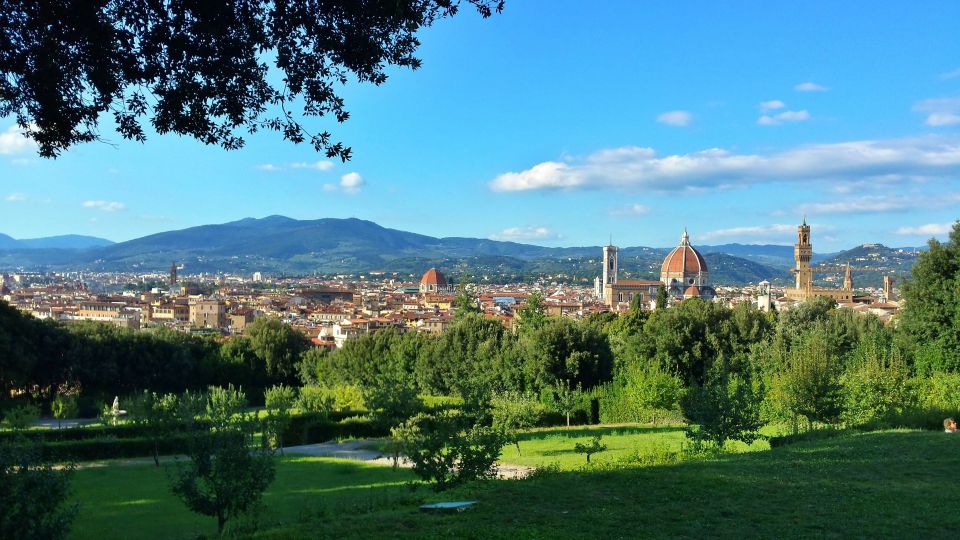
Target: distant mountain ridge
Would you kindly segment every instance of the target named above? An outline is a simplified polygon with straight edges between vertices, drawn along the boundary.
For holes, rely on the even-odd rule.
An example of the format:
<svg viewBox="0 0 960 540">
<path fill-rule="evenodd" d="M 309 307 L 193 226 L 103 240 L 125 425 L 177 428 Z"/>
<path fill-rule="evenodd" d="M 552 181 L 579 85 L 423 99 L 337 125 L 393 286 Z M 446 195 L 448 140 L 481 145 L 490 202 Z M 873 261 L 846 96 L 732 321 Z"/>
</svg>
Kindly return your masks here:
<svg viewBox="0 0 960 540">
<path fill-rule="evenodd" d="M 0 250 L 33 249 L 69 249 L 74 250 L 108 246 L 114 244 L 112 241 L 97 237 L 71 234 L 31 239 L 23 239 L 17 240 L 5 234 L 0 233 Z"/>
<path fill-rule="evenodd" d="M 246 273 L 257 271 L 292 274 L 327 273 L 351 273 L 379 271 L 417 274 L 432 266 L 478 276 L 493 275 L 505 279 L 522 279 L 531 275 L 557 275 L 588 284 L 600 271 L 601 246 L 561 247 L 556 248 L 485 239 L 456 237 L 439 238 L 383 227 L 373 222 L 356 218 L 301 220 L 275 215 L 158 233 L 123 242 L 95 246 L 97 239 L 87 240 L 95 245 L 67 250 L 63 245 L 77 245 L 90 237 L 59 237 L 73 241 L 35 243 L 14 239 L 0 235 L 0 267 L 107 271 L 166 272 L 172 260 L 185 265 L 187 272 L 219 272 Z M 765 280 L 785 282 L 789 280 L 788 268 L 793 266 L 792 246 L 727 244 L 697 246 L 707 259 L 713 282 L 719 284 L 740 284 Z M 624 277 L 658 277 L 663 258 L 670 248 L 621 247 L 620 266 Z"/>
</svg>

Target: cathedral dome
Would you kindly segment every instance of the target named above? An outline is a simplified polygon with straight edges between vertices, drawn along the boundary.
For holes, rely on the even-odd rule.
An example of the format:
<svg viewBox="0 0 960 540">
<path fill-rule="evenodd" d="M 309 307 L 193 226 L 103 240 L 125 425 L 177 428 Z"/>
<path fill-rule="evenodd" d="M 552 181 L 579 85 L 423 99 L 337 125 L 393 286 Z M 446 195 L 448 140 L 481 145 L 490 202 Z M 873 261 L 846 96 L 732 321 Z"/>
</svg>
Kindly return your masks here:
<svg viewBox="0 0 960 540">
<path fill-rule="evenodd" d="M 707 264 L 702 256 L 689 242 L 689 236 L 685 230 L 682 236 L 680 245 L 672 250 L 664 260 L 661 271 L 662 274 L 695 274 L 708 272 Z"/>
<path fill-rule="evenodd" d="M 430 268 L 423 276 L 420 283 L 422 285 L 440 287 L 447 287 L 447 282 L 445 276 L 440 271 L 435 268 Z"/>
</svg>

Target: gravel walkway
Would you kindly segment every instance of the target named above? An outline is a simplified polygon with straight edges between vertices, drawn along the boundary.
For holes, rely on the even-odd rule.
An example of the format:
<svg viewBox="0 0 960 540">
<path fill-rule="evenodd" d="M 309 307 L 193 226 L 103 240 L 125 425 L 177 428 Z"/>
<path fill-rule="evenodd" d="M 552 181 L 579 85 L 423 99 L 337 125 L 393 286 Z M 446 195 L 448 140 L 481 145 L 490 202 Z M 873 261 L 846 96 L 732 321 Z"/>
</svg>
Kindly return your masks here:
<svg viewBox="0 0 960 540">
<path fill-rule="evenodd" d="M 373 441 L 369 440 L 353 440 L 339 443 L 335 442 L 321 443 L 288 447 L 284 448 L 285 454 L 295 454 L 322 457 L 329 457 L 355 460 L 387 466 L 393 466 L 393 457 L 368 448 Z M 526 477 L 533 469 L 516 465 L 498 464 L 498 478 L 505 479 L 520 479 Z M 402 456 L 397 465 L 406 468 L 412 468 L 412 463 Z"/>
</svg>

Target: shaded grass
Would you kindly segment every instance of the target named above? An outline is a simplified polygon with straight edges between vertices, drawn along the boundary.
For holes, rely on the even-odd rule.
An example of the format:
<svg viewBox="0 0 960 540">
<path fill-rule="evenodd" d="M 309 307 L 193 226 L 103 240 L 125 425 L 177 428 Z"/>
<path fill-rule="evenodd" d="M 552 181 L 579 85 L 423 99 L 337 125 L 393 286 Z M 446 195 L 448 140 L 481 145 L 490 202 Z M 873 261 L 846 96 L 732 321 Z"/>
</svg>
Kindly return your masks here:
<svg viewBox="0 0 960 540">
<path fill-rule="evenodd" d="M 494 481 L 474 484 L 434 497 L 430 500 L 479 500 L 477 508 L 458 515 L 432 516 L 419 513 L 414 508 L 371 513 L 358 520 L 335 520 L 324 529 L 324 537 L 377 538 L 698 538 L 702 537 L 823 538 L 955 538 L 960 526 L 960 513 L 954 511 L 960 488 L 955 476 L 960 464 L 960 437 L 928 432 L 891 431 L 856 435 L 757 452 L 726 455 L 719 459 L 652 467 L 546 473 L 521 481 Z M 300 538 L 311 530 L 307 524 L 264 531 L 262 538 Z"/>
<path fill-rule="evenodd" d="M 423 489 L 412 491 L 403 484 L 413 477 L 406 471 L 323 458 L 286 458 L 279 462 L 277 479 L 268 492 L 257 538 L 615 538 L 738 537 L 801 538 L 818 537 L 955 538 L 960 522 L 955 502 L 960 499 L 960 436 L 931 432 L 898 430 L 848 435 L 761 451 L 728 454 L 716 459 L 663 466 L 611 468 L 582 467 L 560 472 L 543 472 L 529 479 L 479 482 L 440 494 Z M 199 534 L 216 535 L 215 520 L 191 514 L 170 494 L 164 473 L 151 466 L 77 470 L 73 485 L 81 509 L 73 530 L 73 538 L 193 538 Z M 476 499 L 477 507 L 459 515 L 430 515 L 418 511 L 419 503 Z M 676 428 L 635 428 L 606 428 L 605 440 L 631 436 L 670 440 Z M 530 433 L 529 445 L 540 439 L 550 444 L 552 435 L 577 437 L 591 432 L 551 430 Z"/>
<path fill-rule="evenodd" d="M 167 467 L 159 468 L 152 465 L 137 465 L 85 469 L 76 471 L 72 483 L 75 502 L 79 503 L 79 512 L 72 529 L 71 538 L 83 539 L 194 538 L 200 535 L 216 536 L 216 519 L 191 513 L 170 491 Z M 288 457 L 279 459 L 276 478 L 265 494 L 260 520 L 263 525 L 276 527 L 295 522 L 309 521 L 327 514 L 353 515 L 358 509 L 375 507 L 382 510 L 396 504 L 408 505 L 412 494 L 406 484 L 415 478 L 410 472 L 344 460 L 312 457 Z"/>
</svg>

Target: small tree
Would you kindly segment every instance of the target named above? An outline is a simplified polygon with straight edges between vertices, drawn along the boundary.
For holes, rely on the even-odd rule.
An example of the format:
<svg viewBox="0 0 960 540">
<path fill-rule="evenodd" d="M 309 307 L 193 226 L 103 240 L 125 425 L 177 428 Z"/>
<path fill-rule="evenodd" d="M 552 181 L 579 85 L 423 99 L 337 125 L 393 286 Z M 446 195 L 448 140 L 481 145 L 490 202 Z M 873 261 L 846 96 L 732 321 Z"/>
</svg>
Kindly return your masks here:
<svg viewBox="0 0 960 540">
<path fill-rule="evenodd" d="M 218 426 L 215 431 L 196 431 L 191 437 L 187 453 L 189 460 L 178 464 L 172 483 L 172 490 L 191 511 L 218 518 L 218 532 L 222 535 L 228 521 L 256 505 L 275 476 L 275 467 L 273 455 L 266 444 L 249 445 L 259 424 L 252 415 L 231 415 L 229 421 Z"/>
<path fill-rule="evenodd" d="M 570 380 L 557 380 L 554 385 L 553 392 L 554 402 L 561 413 L 565 414 L 567 428 L 571 425 L 570 418 L 572 413 L 580 407 L 583 402 L 582 385 L 578 382 L 575 388 L 571 386 Z"/>
<path fill-rule="evenodd" d="M 71 523 L 76 513 L 76 505 L 66 505 L 70 476 L 73 470 L 72 463 L 55 471 L 50 464 L 41 460 L 39 448 L 22 442 L 0 444 L 0 502 L 0 539 L 58 539 L 67 537 Z"/>
<path fill-rule="evenodd" d="M 518 456 L 521 454 L 520 443 L 520 431 L 534 426 L 539 416 L 539 404 L 532 395 L 515 392 L 506 392 L 495 397 L 491 400 L 492 408 L 492 424 L 494 428 L 502 432 L 508 440 L 515 444 Z"/>
<path fill-rule="evenodd" d="M 208 393 L 205 405 L 206 414 L 211 423 L 212 429 L 225 429 L 233 425 L 234 416 L 240 414 L 247 405 L 247 401 L 242 389 L 235 389 L 231 383 L 227 388 L 215 387 L 210 387 Z"/>
<path fill-rule="evenodd" d="M 718 448 L 723 448 L 727 440 L 737 440 L 749 444 L 761 437 L 758 431 L 763 424 L 760 418 L 759 410 L 760 401 L 749 381 L 738 377 L 729 376 L 716 379 L 698 387 L 691 388 L 682 401 L 683 412 L 693 424 L 686 431 L 686 436 L 697 444 L 708 442 L 713 444 Z"/>
<path fill-rule="evenodd" d="M 187 422 L 181 416 L 183 410 L 178 396 L 174 394 L 160 395 L 149 391 L 145 391 L 140 394 L 133 396 L 129 401 L 128 407 L 130 415 L 134 422 L 148 426 L 147 433 L 153 444 L 153 456 L 156 467 L 160 466 L 159 456 L 160 452 L 160 443 Z"/>
<path fill-rule="evenodd" d="M 590 444 L 576 443 L 573 451 L 577 453 L 586 455 L 586 461 L 589 465 L 591 461 L 591 455 L 597 453 L 607 450 L 607 445 L 601 443 L 602 434 L 596 434 L 591 440 Z"/>
<path fill-rule="evenodd" d="M 40 410 L 36 405 L 30 404 L 23 404 L 9 410 L 5 416 L 5 420 L 12 429 L 19 431 L 26 430 L 35 424 L 39 418 Z"/>
<path fill-rule="evenodd" d="M 801 343 L 791 351 L 788 363 L 773 379 L 770 398 L 783 415 L 792 418 L 795 432 L 798 417 L 803 416 L 807 421 L 807 428 L 811 430 L 814 421 L 835 422 L 842 410 L 842 401 L 839 364 L 831 352 L 822 329 L 815 329 L 802 339 Z"/>
<path fill-rule="evenodd" d="M 362 387 L 363 401 L 377 423 L 389 429 L 397 426 L 421 411 L 424 405 L 418 394 L 413 377 L 405 373 L 381 373 L 370 383 Z"/>
<path fill-rule="evenodd" d="M 71 418 L 76 416 L 78 412 L 78 407 L 76 397 L 58 395 L 51 403 L 51 413 L 58 422 L 58 429 L 62 429 L 62 420 L 66 418 Z"/>
<path fill-rule="evenodd" d="M 278 448 L 283 455 L 283 435 L 290 425 L 292 419 L 291 414 L 291 409 L 296 401 L 296 389 L 281 384 L 270 388 L 265 391 L 265 404 L 267 408 L 267 415 L 265 426 L 269 434 L 271 443 L 274 448 Z"/>
<path fill-rule="evenodd" d="M 506 440 L 503 432 L 487 425 L 484 419 L 474 413 L 461 410 L 445 410 L 432 413 L 420 413 L 392 431 L 392 435 L 402 445 L 403 453 L 413 462 L 413 472 L 425 480 L 432 482 L 435 490 L 440 491 L 473 479 L 494 477 L 496 473 L 495 463 Z"/>
<path fill-rule="evenodd" d="M 661 310 L 666 309 L 668 305 L 668 296 L 667 291 L 665 285 L 661 283 L 658 287 L 656 299 L 655 304 L 655 310 Z"/>
<path fill-rule="evenodd" d="M 682 381 L 676 376 L 663 369 L 659 364 L 654 364 L 644 368 L 637 367 L 632 369 L 632 373 L 628 378 L 628 390 L 635 400 L 637 407 L 643 411 L 649 411 L 652 424 L 658 423 L 658 412 L 674 410 L 679 404 L 684 392 Z"/>
</svg>

